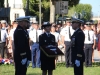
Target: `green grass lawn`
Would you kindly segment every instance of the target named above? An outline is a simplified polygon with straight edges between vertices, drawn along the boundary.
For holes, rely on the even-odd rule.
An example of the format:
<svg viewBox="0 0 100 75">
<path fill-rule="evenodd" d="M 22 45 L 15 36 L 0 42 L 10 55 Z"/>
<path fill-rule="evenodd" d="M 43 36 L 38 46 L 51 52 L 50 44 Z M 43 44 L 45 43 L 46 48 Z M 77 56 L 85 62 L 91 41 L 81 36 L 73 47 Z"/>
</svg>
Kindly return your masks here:
<svg viewBox="0 0 100 75">
<path fill-rule="evenodd" d="M 63 65 L 59 64 L 61 65 L 57 65 L 56 70 L 55 69 L 53 75 L 74 75 L 73 72 L 73 68 L 67 68 Z M 14 66 L 10 65 L 0 65 L 0 75 L 14 75 Z M 87 67 L 89 68 L 84 67 L 84 75 L 100 75 L 100 66 L 96 65 L 92 66 L 94 67 Z M 32 68 L 31 65 L 28 67 L 27 74 L 28 75 L 41 75 L 41 69 L 39 68 Z"/>
</svg>

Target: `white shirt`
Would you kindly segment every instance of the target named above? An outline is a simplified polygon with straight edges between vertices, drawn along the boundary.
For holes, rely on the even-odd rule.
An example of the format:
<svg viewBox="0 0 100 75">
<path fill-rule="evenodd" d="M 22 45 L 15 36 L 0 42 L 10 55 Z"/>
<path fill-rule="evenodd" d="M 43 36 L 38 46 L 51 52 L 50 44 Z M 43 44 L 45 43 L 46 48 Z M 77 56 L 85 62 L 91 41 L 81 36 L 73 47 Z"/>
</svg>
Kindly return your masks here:
<svg viewBox="0 0 100 75">
<path fill-rule="evenodd" d="M 55 36 L 55 41 L 58 42 L 59 40 L 59 33 L 55 32 L 53 34 L 51 31 L 51 35 L 52 34 Z"/>
<path fill-rule="evenodd" d="M 66 27 L 62 29 L 60 35 L 64 36 L 65 37 L 64 40 L 67 41 L 71 41 L 71 39 L 69 37 L 69 26 L 66 26 Z M 72 36 L 75 30 L 72 29 L 72 26 L 70 26 L 70 30 L 71 36 Z"/>
<path fill-rule="evenodd" d="M 30 31 L 29 34 L 29 38 L 34 42 L 36 42 L 36 30 L 34 29 Z M 38 37 L 39 39 L 39 35 L 40 35 L 44 32 L 41 30 L 37 30 Z"/>
<path fill-rule="evenodd" d="M 12 40 L 14 40 L 14 35 L 13 37 L 14 33 L 14 32 L 16 28 L 14 28 L 10 30 L 9 37 L 12 37 Z"/>
<path fill-rule="evenodd" d="M 85 35 L 85 42 L 83 43 L 88 44 L 93 44 L 94 42 L 95 39 L 96 41 L 96 36 L 94 32 L 95 31 L 89 30 L 90 42 L 88 39 L 88 30 L 85 30 L 83 31 Z"/>
<path fill-rule="evenodd" d="M 6 42 L 6 40 L 8 37 L 7 31 L 5 29 L 1 29 L 1 41 L 0 42 Z"/>
</svg>

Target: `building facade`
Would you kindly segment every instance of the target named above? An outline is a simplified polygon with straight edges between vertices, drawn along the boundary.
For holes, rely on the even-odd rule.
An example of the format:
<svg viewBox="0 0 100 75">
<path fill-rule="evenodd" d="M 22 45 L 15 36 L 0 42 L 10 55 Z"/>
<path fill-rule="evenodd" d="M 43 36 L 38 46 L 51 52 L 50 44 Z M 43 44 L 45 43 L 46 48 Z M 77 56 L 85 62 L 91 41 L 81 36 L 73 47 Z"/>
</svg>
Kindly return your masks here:
<svg viewBox="0 0 100 75">
<path fill-rule="evenodd" d="M 25 16 L 25 12 L 23 8 L 23 4 L 22 0 L 5 0 L 4 4 L 6 9 L 6 7 L 10 7 L 10 20 L 11 22 L 15 20 L 16 18 L 20 17 Z"/>
</svg>

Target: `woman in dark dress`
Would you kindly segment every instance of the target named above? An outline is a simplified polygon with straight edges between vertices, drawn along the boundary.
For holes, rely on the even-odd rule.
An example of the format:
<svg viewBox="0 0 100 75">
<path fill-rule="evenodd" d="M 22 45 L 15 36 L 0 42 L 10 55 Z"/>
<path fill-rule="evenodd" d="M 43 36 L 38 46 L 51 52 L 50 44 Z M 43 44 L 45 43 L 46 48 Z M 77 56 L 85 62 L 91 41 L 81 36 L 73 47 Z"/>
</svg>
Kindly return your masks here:
<svg viewBox="0 0 100 75">
<path fill-rule="evenodd" d="M 42 75 L 47 75 L 47 71 L 48 73 L 48 75 L 52 75 L 53 71 L 55 68 L 55 57 L 51 57 L 47 56 L 45 52 L 46 50 L 41 48 L 44 46 L 52 45 L 56 45 L 55 40 L 55 36 L 50 33 L 51 28 L 51 24 L 47 22 L 46 21 L 43 25 L 43 27 L 45 31 L 44 33 L 39 36 L 39 40 L 40 50 L 40 55 L 41 65 Z"/>
</svg>

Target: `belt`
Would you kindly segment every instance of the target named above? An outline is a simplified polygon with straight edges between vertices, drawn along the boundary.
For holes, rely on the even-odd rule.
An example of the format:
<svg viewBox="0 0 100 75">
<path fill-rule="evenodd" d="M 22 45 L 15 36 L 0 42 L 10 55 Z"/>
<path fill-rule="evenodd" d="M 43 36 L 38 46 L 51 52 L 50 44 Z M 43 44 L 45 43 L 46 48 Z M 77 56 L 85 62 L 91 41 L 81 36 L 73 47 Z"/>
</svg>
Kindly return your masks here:
<svg viewBox="0 0 100 75">
<path fill-rule="evenodd" d="M 83 44 L 86 45 L 94 45 L 92 44 Z"/>
<path fill-rule="evenodd" d="M 36 43 L 40 43 L 38 42 L 33 42 Z"/>
</svg>

